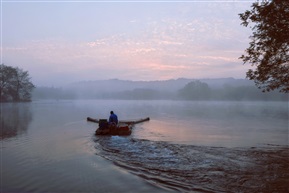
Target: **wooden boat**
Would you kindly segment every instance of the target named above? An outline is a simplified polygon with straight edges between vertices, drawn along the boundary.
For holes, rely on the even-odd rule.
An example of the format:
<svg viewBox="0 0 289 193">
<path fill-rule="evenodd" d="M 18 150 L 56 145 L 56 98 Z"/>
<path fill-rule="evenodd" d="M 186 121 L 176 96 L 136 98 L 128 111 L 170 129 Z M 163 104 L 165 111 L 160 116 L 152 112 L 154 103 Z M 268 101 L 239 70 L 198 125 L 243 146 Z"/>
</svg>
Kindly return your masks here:
<svg viewBox="0 0 289 193">
<path fill-rule="evenodd" d="M 118 125 L 113 124 L 109 124 L 106 119 L 96 119 L 89 117 L 87 117 L 87 121 L 94 122 L 99 124 L 99 128 L 96 130 L 95 134 L 98 135 L 129 135 L 132 133 L 132 129 L 135 123 L 136 124 L 141 123 L 147 121 L 151 120 L 150 119 L 149 117 L 143 119 L 133 120 L 120 120 Z"/>
</svg>

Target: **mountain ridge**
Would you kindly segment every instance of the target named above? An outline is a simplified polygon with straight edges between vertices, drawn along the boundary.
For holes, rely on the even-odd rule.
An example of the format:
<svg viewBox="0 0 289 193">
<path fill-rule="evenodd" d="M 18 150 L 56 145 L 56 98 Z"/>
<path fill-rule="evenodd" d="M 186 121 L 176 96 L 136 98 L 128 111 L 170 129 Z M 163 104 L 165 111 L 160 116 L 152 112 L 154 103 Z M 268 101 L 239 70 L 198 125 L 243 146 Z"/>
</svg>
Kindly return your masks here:
<svg viewBox="0 0 289 193">
<path fill-rule="evenodd" d="M 208 84 L 212 88 L 220 88 L 225 85 L 232 86 L 251 86 L 255 84 L 247 79 L 237 79 L 230 77 L 227 78 L 208 78 L 204 79 L 186 78 L 182 78 L 163 80 L 140 81 L 128 80 L 115 79 L 101 80 L 97 80 L 81 81 L 69 84 L 64 88 L 71 89 L 95 89 L 103 91 L 118 91 L 138 89 L 151 89 L 171 91 L 176 91 L 182 88 L 190 82 L 195 81 L 200 81 Z"/>
</svg>

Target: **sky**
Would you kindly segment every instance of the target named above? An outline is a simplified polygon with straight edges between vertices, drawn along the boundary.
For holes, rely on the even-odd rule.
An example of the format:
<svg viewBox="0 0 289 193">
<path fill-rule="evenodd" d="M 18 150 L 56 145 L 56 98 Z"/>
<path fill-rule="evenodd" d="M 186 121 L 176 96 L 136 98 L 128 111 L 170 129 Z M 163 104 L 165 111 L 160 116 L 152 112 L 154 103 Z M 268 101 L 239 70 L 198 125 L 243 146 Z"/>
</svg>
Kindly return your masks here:
<svg viewBox="0 0 289 193">
<path fill-rule="evenodd" d="M 249 45 L 250 28 L 242 27 L 238 14 L 247 11 L 254 1 L 239 0 L 175 1 L 87 1 L 21 0 L 1 0 L 1 63 L 28 71 L 32 81 L 37 86 L 60 86 L 80 81 L 118 79 L 139 81 L 164 80 L 182 78 L 193 78 L 197 79 L 230 77 L 245 79 L 247 70 L 252 66 L 243 64 L 242 60 L 238 59 Z"/>
</svg>

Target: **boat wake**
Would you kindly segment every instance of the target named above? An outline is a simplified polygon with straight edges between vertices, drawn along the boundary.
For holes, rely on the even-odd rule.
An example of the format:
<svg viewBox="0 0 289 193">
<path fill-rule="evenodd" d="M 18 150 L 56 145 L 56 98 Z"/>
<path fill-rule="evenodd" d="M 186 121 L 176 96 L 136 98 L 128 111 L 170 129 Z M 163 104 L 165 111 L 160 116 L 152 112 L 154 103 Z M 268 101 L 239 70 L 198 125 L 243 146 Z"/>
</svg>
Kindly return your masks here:
<svg viewBox="0 0 289 193">
<path fill-rule="evenodd" d="M 288 192 L 289 172 L 288 157 L 289 148 L 282 146 L 269 146 L 263 147 L 241 148 L 212 147 L 177 144 L 173 144 L 166 142 L 159 142 L 139 139 L 135 139 L 131 137 L 107 136 L 94 137 L 96 150 L 97 154 L 111 161 L 115 164 L 126 169 L 130 172 L 143 178 L 154 185 L 169 189 L 185 192 Z"/>
</svg>

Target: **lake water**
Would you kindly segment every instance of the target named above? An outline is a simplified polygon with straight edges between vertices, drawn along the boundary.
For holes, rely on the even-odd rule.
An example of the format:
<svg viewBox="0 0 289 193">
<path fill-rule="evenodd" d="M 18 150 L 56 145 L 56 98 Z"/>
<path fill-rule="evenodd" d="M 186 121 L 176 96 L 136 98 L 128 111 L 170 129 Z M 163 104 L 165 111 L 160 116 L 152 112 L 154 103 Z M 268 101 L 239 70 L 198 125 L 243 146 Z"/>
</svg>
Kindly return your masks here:
<svg viewBox="0 0 289 193">
<path fill-rule="evenodd" d="M 138 101 L 86 100 L 60 101 L 35 101 L 31 103 L 5 103 L 1 105 L 1 192 L 131 192 L 165 192 L 169 191 L 192 192 L 284 192 L 288 191 L 289 176 L 288 155 L 288 103 L 284 102 L 202 102 L 180 101 Z M 107 118 L 111 109 L 117 114 L 120 120 L 136 119 L 150 117 L 150 121 L 135 125 L 131 136 L 126 137 L 114 136 L 94 136 L 97 124 L 86 121 L 86 117 Z"/>
</svg>

